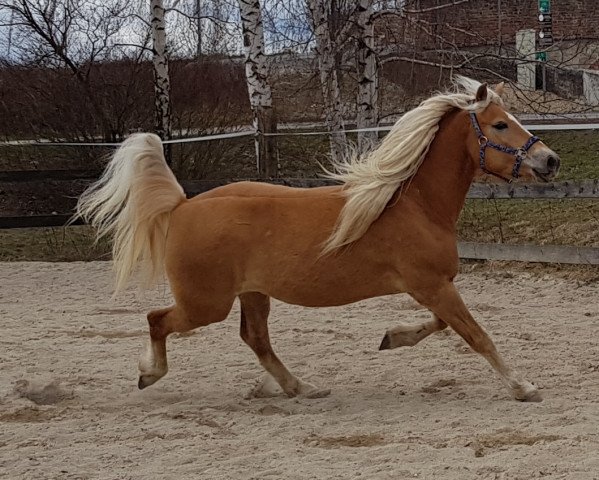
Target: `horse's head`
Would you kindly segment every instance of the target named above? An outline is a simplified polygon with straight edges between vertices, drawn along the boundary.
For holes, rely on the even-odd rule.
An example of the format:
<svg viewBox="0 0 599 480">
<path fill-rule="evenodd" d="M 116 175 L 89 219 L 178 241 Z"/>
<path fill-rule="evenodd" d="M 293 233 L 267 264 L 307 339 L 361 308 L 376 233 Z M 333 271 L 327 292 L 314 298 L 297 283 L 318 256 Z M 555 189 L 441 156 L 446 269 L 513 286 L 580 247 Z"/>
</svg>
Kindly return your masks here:
<svg viewBox="0 0 599 480">
<path fill-rule="evenodd" d="M 471 131 L 469 146 L 469 152 L 476 163 L 479 171 L 497 176 L 509 181 L 518 178 L 548 182 L 557 175 L 560 164 L 559 156 L 525 128 L 498 103 L 492 101 L 482 110 L 470 113 Z M 487 84 L 482 84 L 478 89 L 476 95 L 476 102 L 484 103 L 489 94 L 497 95 L 501 93 L 502 86 L 498 87 L 496 92 L 489 93 Z"/>
</svg>

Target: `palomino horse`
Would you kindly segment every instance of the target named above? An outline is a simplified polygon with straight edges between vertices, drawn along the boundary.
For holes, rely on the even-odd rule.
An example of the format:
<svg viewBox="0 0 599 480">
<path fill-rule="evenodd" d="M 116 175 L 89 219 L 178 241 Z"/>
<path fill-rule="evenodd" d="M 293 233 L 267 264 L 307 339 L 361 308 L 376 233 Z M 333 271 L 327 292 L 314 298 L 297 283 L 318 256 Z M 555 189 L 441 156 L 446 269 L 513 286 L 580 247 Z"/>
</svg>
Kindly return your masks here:
<svg viewBox="0 0 599 480">
<path fill-rule="evenodd" d="M 139 389 L 153 384 L 167 373 L 166 337 L 173 332 L 183 332 L 226 319 L 237 297 L 241 306 L 241 336 L 287 395 L 317 396 L 328 393 L 295 377 L 282 363 L 271 348 L 267 324 L 271 297 L 292 304 L 313 307 L 337 306 L 377 296 L 406 292 L 434 314 L 430 321 L 394 327 L 385 333 L 380 349 L 411 346 L 448 325 L 491 364 L 513 396 L 522 401 L 540 400 L 537 388 L 507 366 L 485 331 L 476 323 L 452 282 L 459 269 L 455 227 L 471 182 L 481 170 L 509 180 L 516 177 L 547 181 L 556 175 L 560 158 L 505 112 L 498 92 L 467 78 L 458 78 L 456 92 L 436 95 L 402 117 L 374 152 L 339 165 L 332 176 L 342 182 L 341 186 L 301 189 L 250 182 L 231 184 L 188 199 L 164 160 L 160 139 L 151 133 L 130 136 L 115 153 L 102 178 L 79 201 L 77 212 L 98 228 L 99 235 L 113 234 L 117 292 L 125 284 L 137 263 L 145 264 L 145 279 L 155 279 L 165 269 L 176 304 L 148 314 L 150 340 L 139 362 Z"/>
</svg>

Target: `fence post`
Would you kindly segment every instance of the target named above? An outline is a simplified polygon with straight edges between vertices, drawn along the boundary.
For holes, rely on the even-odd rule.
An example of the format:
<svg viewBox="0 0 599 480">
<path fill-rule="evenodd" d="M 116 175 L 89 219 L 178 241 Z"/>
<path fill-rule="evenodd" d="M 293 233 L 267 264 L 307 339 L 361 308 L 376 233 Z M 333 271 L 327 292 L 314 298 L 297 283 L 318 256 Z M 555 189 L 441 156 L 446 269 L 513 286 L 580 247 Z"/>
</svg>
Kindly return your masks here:
<svg viewBox="0 0 599 480">
<path fill-rule="evenodd" d="M 517 79 L 519 87 L 526 90 L 535 90 L 536 86 L 536 70 L 535 63 L 530 61 L 534 59 L 535 51 L 535 30 L 531 29 L 518 31 L 516 34 L 516 45 L 517 55 L 523 60 L 519 60 L 517 64 Z"/>
</svg>

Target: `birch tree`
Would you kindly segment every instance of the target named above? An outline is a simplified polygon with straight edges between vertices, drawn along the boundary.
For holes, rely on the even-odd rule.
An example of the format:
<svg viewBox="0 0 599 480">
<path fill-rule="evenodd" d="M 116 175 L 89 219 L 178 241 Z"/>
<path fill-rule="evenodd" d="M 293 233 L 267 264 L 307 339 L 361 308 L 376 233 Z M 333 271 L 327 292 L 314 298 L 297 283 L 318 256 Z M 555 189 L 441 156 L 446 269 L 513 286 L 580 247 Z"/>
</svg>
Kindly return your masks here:
<svg viewBox="0 0 599 480">
<path fill-rule="evenodd" d="M 169 70 L 166 39 L 165 24 L 165 9 L 163 4 L 163 0 L 150 0 L 150 20 L 152 39 L 152 54 L 154 81 L 155 101 L 155 132 L 161 139 L 166 140 L 171 139 L 171 118 L 170 85 Z M 170 164 L 170 149 L 166 148 L 165 151 L 167 160 Z"/>
<path fill-rule="evenodd" d="M 326 123 L 329 131 L 331 154 L 334 163 L 342 160 L 347 140 L 344 130 L 344 123 L 341 105 L 341 99 L 337 71 L 335 44 L 331 35 L 330 24 L 331 2 L 322 0 L 308 0 L 308 2 L 315 39 L 321 88 L 323 97 Z"/>
<path fill-rule="evenodd" d="M 377 126 L 379 118 L 378 102 L 379 80 L 378 63 L 375 48 L 373 10 L 374 0 L 359 0 L 356 11 L 357 43 L 357 61 L 358 83 L 357 106 L 357 129 L 373 128 Z M 358 151 L 363 154 L 368 151 L 378 139 L 378 134 L 375 130 L 367 132 L 358 132 Z"/>
<path fill-rule="evenodd" d="M 193 57 L 198 58 L 211 55 L 233 55 L 238 52 L 239 18 L 239 9 L 238 0 L 173 0 L 165 2 L 166 12 L 168 20 L 169 39 L 168 43 L 170 51 L 176 51 L 178 57 Z"/>
<path fill-rule="evenodd" d="M 257 167 L 260 177 L 272 177 L 278 175 L 276 152 L 276 142 L 274 136 L 263 136 L 276 131 L 276 122 L 272 105 L 272 97 L 271 88 L 268 79 L 268 69 L 266 63 L 263 26 L 260 4 L 260 0 L 239 0 L 239 7 L 241 16 L 245 57 L 246 76 L 249 98 L 253 114 Z"/>
</svg>

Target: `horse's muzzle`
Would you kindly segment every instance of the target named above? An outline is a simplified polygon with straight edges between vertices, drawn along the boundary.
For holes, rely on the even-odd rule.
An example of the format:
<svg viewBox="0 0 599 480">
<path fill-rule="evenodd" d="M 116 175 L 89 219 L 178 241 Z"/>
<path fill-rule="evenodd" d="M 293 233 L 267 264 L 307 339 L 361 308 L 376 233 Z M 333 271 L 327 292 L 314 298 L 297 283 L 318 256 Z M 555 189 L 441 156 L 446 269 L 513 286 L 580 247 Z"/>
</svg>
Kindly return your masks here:
<svg viewBox="0 0 599 480">
<path fill-rule="evenodd" d="M 561 162 L 560 158 L 554 151 L 549 154 L 539 155 L 534 155 L 531 167 L 536 177 L 543 182 L 548 182 L 554 179 L 558 174 Z"/>
</svg>

